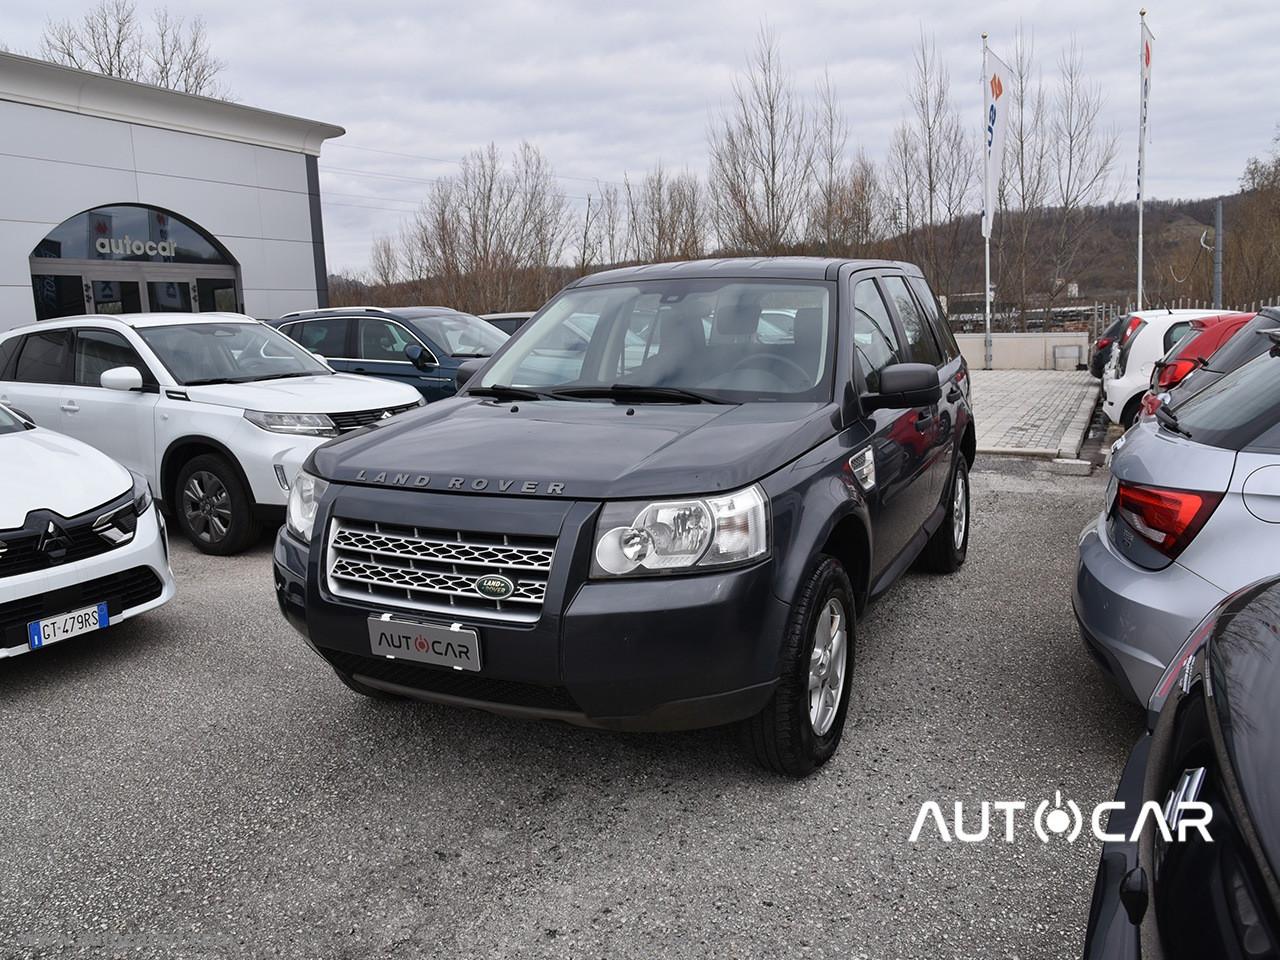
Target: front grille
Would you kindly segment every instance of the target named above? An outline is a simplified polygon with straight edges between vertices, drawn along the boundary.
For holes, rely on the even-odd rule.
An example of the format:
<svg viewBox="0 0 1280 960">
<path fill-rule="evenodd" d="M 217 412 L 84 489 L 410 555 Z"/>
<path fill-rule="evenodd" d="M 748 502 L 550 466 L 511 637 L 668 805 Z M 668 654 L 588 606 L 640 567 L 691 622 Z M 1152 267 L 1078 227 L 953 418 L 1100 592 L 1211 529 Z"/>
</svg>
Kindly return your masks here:
<svg viewBox="0 0 1280 960">
<path fill-rule="evenodd" d="M 329 589 L 337 596 L 438 613 L 460 613 L 527 622 L 536 621 L 543 603 L 555 546 L 554 539 L 463 532 L 335 519 L 330 530 L 327 561 Z M 511 596 L 493 600 L 476 591 L 477 580 L 496 575 L 510 580 L 514 588 Z"/>
<path fill-rule="evenodd" d="M 104 514 L 98 510 L 69 521 L 43 511 L 34 515 L 35 519 L 29 519 L 27 528 L 15 531 L 0 532 L 0 578 L 50 569 L 96 556 L 129 542 L 124 540 L 114 543 L 94 530 L 95 521 Z M 46 526 L 51 520 L 57 525 L 59 538 L 65 540 L 65 551 L 55 559 L 47 552 L 38 548 L 46 533 Z M 136 525 L 136 515 L 125 519 Z"/>
<path fill-rule="evenodd" d="M 131 569 L 63 588 L 0 604 L 0 646 L 9 647 L 27 643 L 28 622 L 80 609 L 95 603 L 107 602 L 109 618 L 117 617 L 126 610 L 156 599 L 162 593 L 163 583 L 150 567 L 140 566 Z"/>
<path fill-rule="evenodd" d="M 394 416 L 415 408 L 420 404 L 415 403 L 400 406 L 380 408 L 362 411 L 327 414 L 341 433 L 349 432 L 386 419 L 388 415 Z"/>
<path fill-rule="evenodd" d="M 337 669 L 349 675 L 359 675 L 419 690 L 464 698 L 481 702 L 546 710 L 580 713 L 582 709 L 563 686 L 547 686 L 494 678 L 442 668 L 434 668 L 400 660 L 362 656 L 338 651 L 327 650 L 323 653 Z"/>
</svg>

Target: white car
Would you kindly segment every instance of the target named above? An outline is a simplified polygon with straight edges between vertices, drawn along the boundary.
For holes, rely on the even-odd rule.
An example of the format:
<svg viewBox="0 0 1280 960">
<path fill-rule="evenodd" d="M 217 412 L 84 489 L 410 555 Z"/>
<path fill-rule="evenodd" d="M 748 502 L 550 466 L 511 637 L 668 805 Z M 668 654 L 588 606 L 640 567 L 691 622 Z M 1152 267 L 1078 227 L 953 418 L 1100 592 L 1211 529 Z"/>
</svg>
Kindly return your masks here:
<svg viewBox="0 0 1280 960">
<path fill-rule="evenodd" d="M 1110 421 L 1127 428 L 1137 419 L 1143 394 L 1149 389 L 1153 368 L 1183 336 L 1189 333 L 1194 319 L 1222 314 L 1221 310 L 1178 309 L 1161 309 L 1136 312 L 1131 315 L 1103 373 L 1104 402 L 1103 409 Z"/>
<path fill-rule="evenodd" d="M 148 482 L 88 445 L 34 425 L 19 412 L 0 406 L 0 577 L 0 658 L 12 657 L 81 634 L 98 631 L 166 603 L 174 594 L 164 523 L 152 502 Z"/>
<path fill-rule="evenodd" d="M 292 481 L 310 452 L 327 439 L 422 405 L 421 395 L 410 386 L 337 372 L 293 341 L 264 324 L 239 314 L 164 314 L 64 317 L 9 331 L 0 342 L 0 400 L 25 411 L 40 425 L 89 443 L 147 479 L 157 497 L 169 507 L 180 530 L 203 552 L 225 555 L 243 550 L 257 537 L 262 514 L 282 516 Z"/>
</svg>

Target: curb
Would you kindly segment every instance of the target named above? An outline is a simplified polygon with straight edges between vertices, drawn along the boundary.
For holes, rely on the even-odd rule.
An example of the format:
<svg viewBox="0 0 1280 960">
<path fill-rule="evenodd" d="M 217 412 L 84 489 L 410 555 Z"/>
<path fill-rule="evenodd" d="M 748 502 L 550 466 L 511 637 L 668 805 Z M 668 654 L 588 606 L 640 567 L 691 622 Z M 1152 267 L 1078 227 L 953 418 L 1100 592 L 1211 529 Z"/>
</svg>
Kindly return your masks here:
<svg viewBox="0 0 1280 960">
<path fill-rule="evenodd" d="M 1055 454 L 1055 459 L 1073 460 L 1077 458 L 1092 420 L 1101 392 L 1101 384 L 1094 384 L 1089 388 L 1079 405 L 1062 438 L 1061 445 Z"/>
</svg>

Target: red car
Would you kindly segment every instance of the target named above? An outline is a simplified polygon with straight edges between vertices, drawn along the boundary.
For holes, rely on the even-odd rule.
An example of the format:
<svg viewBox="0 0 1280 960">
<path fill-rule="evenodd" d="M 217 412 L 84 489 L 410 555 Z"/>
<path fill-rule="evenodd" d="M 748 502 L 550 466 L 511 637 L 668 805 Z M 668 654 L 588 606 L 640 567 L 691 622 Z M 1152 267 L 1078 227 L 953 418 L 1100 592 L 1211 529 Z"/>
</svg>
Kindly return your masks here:
<svg viewBox="0 0 1280 960">
<path fill-rule="evenodd" d="M 1151 416 L 1162 403 L 1161 395 L 1168 392 L 1193 370 L 1207 364 L 1212 355 L 1250 320 L 1254 317 L 1255 313 L 1231 312 L 1192 321 L 1192 330 L 1174 345 L 1167 355 L 1154 366 L 1150 388 L 1141 401 L 1142 415 Z"/>
</svg>

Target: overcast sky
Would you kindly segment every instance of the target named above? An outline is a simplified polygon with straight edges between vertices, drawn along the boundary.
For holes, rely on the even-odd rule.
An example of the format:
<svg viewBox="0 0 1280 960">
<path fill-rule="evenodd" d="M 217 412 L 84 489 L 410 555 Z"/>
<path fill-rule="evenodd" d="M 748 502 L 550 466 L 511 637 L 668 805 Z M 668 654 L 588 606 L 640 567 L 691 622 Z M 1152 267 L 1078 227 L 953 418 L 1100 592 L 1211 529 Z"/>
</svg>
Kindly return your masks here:
<svg viewBox="0 0 1280 960">
<path fill-rule="evenodd" d="M 810 89 L 828 67 L 850 122 L 852 142 L 878 161 L 905 108 L 913 47 L 922 29 L 933 37 L 951 72 L 953 95 L 977 132 L 982 118 L 979 82 L 981 32 L 988 31 L 997 54 L 1009 50 L 1018 23 L 1033 32 L 1039 62 L 1049 77 L 1061 47 L 1076 37 L 1090 75 L 1105 88 L 1107 121 L 1119 133 L 1123 168 L 1117 193 L 1132 198 L 1136 148 L 1138 6 L 1085 0 L 1071 2 L 958 4 L 944 0 L 763 3 L 758 0 L 659 0 L 623 5 L 600 0 L 486 3 L 409 0 L 221 0 L 217 3 L 171 4 L 171 9 L 204 16 L 214 51 L 227 62 L 223 78 L 240 102 L 342 125 L 348 134 L 325 145 L 320 161 L 330 271 L 365 268 L 371 237 L 393 231 L 428 188 L 427 180 L 455 171 L 458 157 L 491 141 L 508 151 L 526 138 L 546 152 L 578 207 L 596 180 L 616 181 L 656 164 L 704 170 L 708 119 L 722 105 L 764 18 L 775 31 L 797 84 Z M 1150 3 L 1147 20 L 1156 37 L 1150 121 L 1148 197 L 1212 196 L 1235 188 L 1246 159 L 1269 152 L 1280 116 L 1280 101 L 1267 48 L 1280 31 L 1280 4 L 1272 2 Z M 6 4 L 0 11 L 0 40 L 19 53 L 35 48 L 44 19 L 82 13 L 89 1 L 48 0 L 37 7 Z"/>
</svg>

